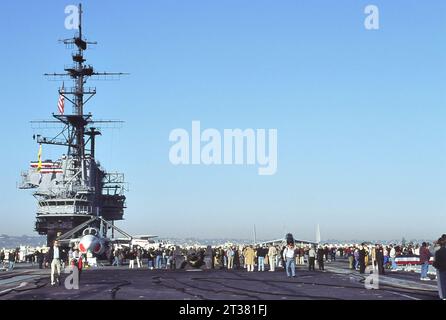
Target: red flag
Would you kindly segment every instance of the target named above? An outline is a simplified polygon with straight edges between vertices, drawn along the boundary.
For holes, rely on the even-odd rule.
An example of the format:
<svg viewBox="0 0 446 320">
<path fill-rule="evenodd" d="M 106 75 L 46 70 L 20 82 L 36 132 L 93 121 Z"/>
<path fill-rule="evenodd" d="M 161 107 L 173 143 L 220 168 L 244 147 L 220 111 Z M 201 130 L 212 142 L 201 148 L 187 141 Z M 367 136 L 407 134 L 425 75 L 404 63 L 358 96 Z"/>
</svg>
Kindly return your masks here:
<svg viewBox="0 0 446 320">
<path fill-rule="evenodd" d="M 61 87 L 58 103 L 58 109 L 60 114 L 63 115 L 64 113 L 64 95 L 63 97 L 64 89 L 64 83 L 62 87 L 62 89 Z"/>
</svg>

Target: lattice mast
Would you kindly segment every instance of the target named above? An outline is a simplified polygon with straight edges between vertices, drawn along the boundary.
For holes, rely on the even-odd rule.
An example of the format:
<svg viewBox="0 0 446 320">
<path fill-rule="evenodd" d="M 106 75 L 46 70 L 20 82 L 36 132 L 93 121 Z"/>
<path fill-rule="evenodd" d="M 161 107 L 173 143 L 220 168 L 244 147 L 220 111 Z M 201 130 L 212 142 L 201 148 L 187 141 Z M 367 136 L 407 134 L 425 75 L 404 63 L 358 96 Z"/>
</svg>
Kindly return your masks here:
<svg viewBox="0 0 446 320">
<path fill-rule="evenodd" d="M 73 104 L 72 113 L 67 113 L 63 107 L 58 114 L 53 114 L 54 120 L 38 121 L 32 122 L 46 124 L 63 123 L 63 130 L 53 138 L 44 137 L 37 135 L 37 143 L 63 146 L 67 147 L 67 153 L 58 160 L 41 162 L 39 150 L 39 162 L 31 162 L 31 167 L 28 172 L 22 173 L 21 189 L 37 189 L 33 194 L 38 201 L 36 229 L 40 234 L 47 234 L 48 245 L 58 236 L 67 232 L 89 220 L 92 216 L 101 217 L 108 221 L 121 220 L 125 206 L 125 182 L 123 173 L 108 173 L 95 161 L 95 137 L 101 134 L 96 125 L 123 122 L 107 120 L 93 121 L 91 113 L 86 114 L 84 108 L 87 103 L 96 93 L 96 88 L 84 86 L 90 77 L 108 78 L 124 75 L 124 73 L 96 72 L 92 66 L 86 63 L 84 52 L 88 46 L 97 43 L 88 41 L 83 37 L 82 18 L 83 13 L 81 3 L 78 7 L 78 30 L 74 37 L 61 41 L 67 46 L 75 49 L 72 53 L 72 64 L 64 68 L 65 73 L 47 73 L 46 76 L 64 79 L 73 81 L 73 87 L 67 87 L 63 86 L 58 89 L 60 97 Z"/>
<path fill-rule="evenodd" d="M 85 136 L 89 136 L 89 141 L 91 142 L 90 155 L 94 159 L 95 136 L 101 133 L 93 127 L 86 131 L 86 126 L 92 123 L 99 123 L 103 121 L 92 121 L 91 114 L 84 114 L 84 106 L 96 93 L 96 88 L 89 87 L 85 87 L 86 81 L 93 76 L 100 76 L 104 77 L 125 75 L 125 73 L 105 72 L 96 72 L 92 66 L 85 64 L 84 51 L 87 50 L 87 46 L 97 44 L 97 42 L 91 42 L 84 39 L 82 31 L 82 6 L 80 3 L 78 9 L 79 19 L 78 33 L 72 38 L 61 41 L 68 46 L 75 46 L 76 50 L 72 55 L 73 65 L 65 68 L 65 73 L 46 73 L 45 76 L 60 77 L 62 78 L 67 77 L 73 79 L 74 87 L 66 89 L 63 87 L 59 89 L 59 94 L 69 101 L 73 104 L 73 115 L 52 115 L 57 119 L 62 122 L 71 127 L 66 138 L 65 143 L 51 139 L 43 138 L 39 136 L 37 140 L 38 143 L 64 145 L 68 146 L 68 156 L 72 156 L 78 159 L 81 170 L 82 183 L 86 186 L 86 174 L 85 157 L 86 153 L 85 144 Z"/>
</svg>

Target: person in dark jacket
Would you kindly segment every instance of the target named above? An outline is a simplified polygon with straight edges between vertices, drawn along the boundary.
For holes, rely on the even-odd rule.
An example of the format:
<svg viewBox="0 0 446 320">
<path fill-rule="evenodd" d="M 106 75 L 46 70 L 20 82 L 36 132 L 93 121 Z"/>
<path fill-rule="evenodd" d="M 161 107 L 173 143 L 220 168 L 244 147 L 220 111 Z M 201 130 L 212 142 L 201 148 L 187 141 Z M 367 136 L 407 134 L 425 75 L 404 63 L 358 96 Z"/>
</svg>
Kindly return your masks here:
<svg viewBox="0 0 446 320">
<path fill-rule="evenodd" d="M 10 251 L 9 254 L 9 259 L 8 257 L 9 263 L 8 271 L 12 271 L 14 269 L 16 257 L 16 252 L 14 251 Z"/>
<path fill-rule="evenodd" d="M 439 295 L 442 300 L 446 300 L 446 235 L 444 235 L 439 239 L 438 243 L 440 247 L 435 253 L 435 259 L 433 265 L 438 271 L 438 277 Z"/>
<path fill-rule="evenodd" d="M 329 250 L 327 246 L 324 246 L 326 247 L 322 250 L 324 250 L 325 260 L 325 261 L 329 261 Z"/>
<path fill-rule="evenodd" d="M 235 269 L 240 269 L 240 265 L 241 265 L 240 261 L 240 257 L 238 248 L 236 247 L 233 248 L 234 252 L 234 260 L 233 262 Z"/>
<path fill-rule="evenodd" d="M 285 260 L 283 254 L 286 247 L 287 246 L 283 246 L 280 252 L 280 260 L 283 267 L 285 268 Z"/>
<path fill-rule="evenodd" d="M 128 254 L 129 264 L 129 268 L 133 269 L 134 267 L 134 263 L 136 256 L 136 249 L 132 249 L 134 250 L 130 250 Z"/>
<path fill-rule="evenodd" d="M 366 265 L 365 260 L 366 254 L 367 254 L 363 244 L 362 244 L 359 249 L 359 259 L 358 257 L 360 273 L 363 274 L 365 273 Z"/>
<path fill-rule="evenodd" d="M 324 271 L 324 262 L 325 250 L 321 247 L 319 247 L 317 251 L 317 258 L 319 269 L 320 270 Z"/>
<path fill-rule="evenodd" d="M 258 260 L 258 264 L 257 262 L 258 267 L 258 271 L 265 271 L 264 263 L 265 261 L 265 257 L 267 254 L 267 252 L 264 247 L 259 247 L 256 249 L 256 253 Z"/>
<path fill-rule="evenodd" d="M 155 269 L 154 268 L 154 260 L 156 256 L 155 257 L 155 252 L 153 248 L 150 248 L 148 251 L 148 268 L 151 270 Z"/>
<path fill-rule="evenodd" d="M 41 250 L 37 250 L 36 254 L 37 262 L 39 266 L 39 269 L 42 269 L 43 268 L 44 256 L 44 255 Z"/>
<path fill-rule="evenodd" d="M 384 250 L 382 246 L 381 245 L 377 245 L 376 248 L 376 261 L 378 269 L 378 273 L 379 275 L 383 275 L 385 274 L 384 265 Z"/>
</svg>

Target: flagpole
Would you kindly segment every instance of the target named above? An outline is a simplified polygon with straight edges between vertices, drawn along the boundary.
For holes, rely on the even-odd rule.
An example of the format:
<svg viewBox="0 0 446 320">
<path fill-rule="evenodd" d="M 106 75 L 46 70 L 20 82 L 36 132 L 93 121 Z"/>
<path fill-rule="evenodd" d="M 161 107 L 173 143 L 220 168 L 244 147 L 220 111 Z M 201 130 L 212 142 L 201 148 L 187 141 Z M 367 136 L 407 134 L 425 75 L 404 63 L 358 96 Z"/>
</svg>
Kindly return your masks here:
<svg viewBox="0 0 446 320">
<path fill-rule="evenodd" d="M 39 146 L 38 157 L 38 161 L 37 170 L 39 173 L 42 167 L 41 155 L 42 153 L 42 145 L 40 142 Z"/>
</svg>

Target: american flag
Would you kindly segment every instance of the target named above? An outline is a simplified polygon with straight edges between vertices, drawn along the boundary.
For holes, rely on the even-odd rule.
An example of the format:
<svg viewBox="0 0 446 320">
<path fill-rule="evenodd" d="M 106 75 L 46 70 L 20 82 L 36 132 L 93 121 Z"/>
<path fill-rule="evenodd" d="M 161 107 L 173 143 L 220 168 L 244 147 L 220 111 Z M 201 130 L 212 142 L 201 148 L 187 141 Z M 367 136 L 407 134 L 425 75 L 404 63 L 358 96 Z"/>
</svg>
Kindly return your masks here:
<svg viewBox="0 0 446 320">
<path fill-rule="evenodd" d="M 61 89 L 60 91 L 58 103 L 58 109 L 60 114 L 63 115 L 64 113 L 64 95 L 63 97 L 64 89 L 64 84 L 63 84 Z"/>
</svg>

